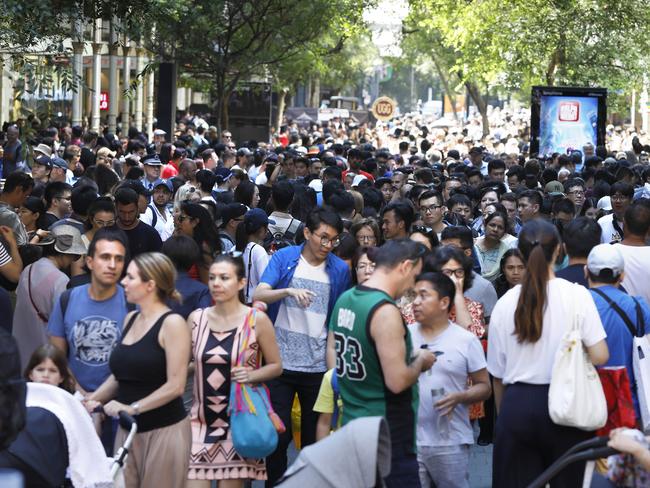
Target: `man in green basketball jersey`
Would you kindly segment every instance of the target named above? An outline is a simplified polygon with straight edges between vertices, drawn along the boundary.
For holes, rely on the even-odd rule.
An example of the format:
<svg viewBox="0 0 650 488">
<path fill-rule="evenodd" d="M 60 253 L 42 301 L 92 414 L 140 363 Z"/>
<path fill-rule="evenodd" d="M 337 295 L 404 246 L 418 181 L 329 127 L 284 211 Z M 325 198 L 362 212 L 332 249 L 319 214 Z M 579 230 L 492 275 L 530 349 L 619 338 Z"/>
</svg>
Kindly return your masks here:
<svg viewBox="0 0 650 488">
<path fill-rule="evenodd" d="M 414 280 L 422 268 L 422 257 L 427 251 L 423 245 L 407 239 L 395 239 L 370 252 L 369 257 L 375 264 L 375 271 L 366 282 L 344 293 L 337 301 L 330 320 L 330 343 L 335 348 L 338 382 L 343 403 L 343 424 L 360 417 L 381 416 L 386 418 L 391 433 L 392 449 L 391 473 L 385 481 L 388 487 L 420 487 L 416 455 L 415 436 L 418 407 L 418 394 L 417 383 L 420 373 L 431 368 L 435 361 L 435 354 L 425 349 L 413 351 L 410 334 L 394 301 L 414 285 Z"/>
</svg>

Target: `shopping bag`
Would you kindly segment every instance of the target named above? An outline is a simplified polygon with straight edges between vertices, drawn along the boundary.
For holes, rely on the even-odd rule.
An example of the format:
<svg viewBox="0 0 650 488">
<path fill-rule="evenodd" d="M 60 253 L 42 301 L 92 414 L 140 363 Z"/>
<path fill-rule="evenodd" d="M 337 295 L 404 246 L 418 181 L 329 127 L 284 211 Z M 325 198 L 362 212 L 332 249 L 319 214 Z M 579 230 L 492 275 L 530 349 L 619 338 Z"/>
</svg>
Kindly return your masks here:
<svg viewBox="0 0 650 488">
<path fill-rule="evenodd" d="M 266 386 L 235 383 L 231 386 L 230 407 L 230 429 L 234 448 L 239 455 L 245 458 L 263 458 L 271 454 L 276 449 L 278 441 L 278 431 L 283 431 L 284 427 L 277 414 L 273 411 Z"/>
<path fill-rule="evenodd" d="M 574 302 L 571 308 L 570 323 L 569 327 L 562 339 L 555 356 L 550 385 L 548 403 L 550 418 L 558 425 L 573 427 L 587 431 L 594 431 L 605 426 L 607 419 L 607 404 L 598 373 L 589 359 L 582 342 L 581 327 L 584 317 Z"/>
<path fill-rule="evenodd" d="M 271 404 L 268 389 L 264 384 L 247 384 L 232 382 L 228 409 L 230 420 L 230 428 L 233 446 L 238 454 L 245 458 L 263 458 L 269 455 L 276 449 L 278 441 L 278 432 L 284 432 L 285 428 L 280 418 L 274 411 Z M 256 312 L 253 308 L 248 316 L 240 333 L 238 352 L 235 366 L 245 366 L 245 356 L 255 324 Z M 258 356 L 258 366 L 260 361 Z"/>
<path fill-rule="evenodd" d="M 610 431 L 616 428 L 623 427 L 632 428 L 636 428 L 636 415 L 632 398 L 629 377 L 627 370 L 623 365 L 619 367 L 613 367 L 599 368 L 598 371 L 605 396 L 607 404 L 608 416 L 606 425 L 596 433 L 597 436 L 608 436 Z"/>
</svg>

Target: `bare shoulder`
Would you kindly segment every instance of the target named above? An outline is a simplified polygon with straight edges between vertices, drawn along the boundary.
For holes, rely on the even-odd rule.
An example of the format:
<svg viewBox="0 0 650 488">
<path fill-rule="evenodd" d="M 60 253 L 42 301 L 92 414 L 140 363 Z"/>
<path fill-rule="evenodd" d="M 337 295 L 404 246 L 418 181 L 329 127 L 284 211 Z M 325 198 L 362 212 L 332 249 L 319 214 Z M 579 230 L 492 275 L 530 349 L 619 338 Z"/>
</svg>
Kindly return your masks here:
<svg viewBox="0 0 650 488">
<path fill-rule="evenodd" d="M 176 313 L 173 313 L 166 316 L 161 327 L 161 334 L 163 341 L 165 336 L 177 338 L 180 336 L 188 336 L 189 332 L 187 327 L 187 323 L 182 316 Z"/>
<path fill-rule="evenodd" d="M 272 329 L 273 325 L 270 319 L 266 313 L 262 311 L 258 310 L 256 313 L 256 325 L 255 323 L 256 328 L 268 329 Z"/>
<path fill-rule="evenodd" d="M 373 337 L 399 334 L 403 334 L 404 324 L 401 314 L 397 306 L 392 303 L 384 303 L 375 310 L 370 323 L 370 332 Z"/>
</svg>

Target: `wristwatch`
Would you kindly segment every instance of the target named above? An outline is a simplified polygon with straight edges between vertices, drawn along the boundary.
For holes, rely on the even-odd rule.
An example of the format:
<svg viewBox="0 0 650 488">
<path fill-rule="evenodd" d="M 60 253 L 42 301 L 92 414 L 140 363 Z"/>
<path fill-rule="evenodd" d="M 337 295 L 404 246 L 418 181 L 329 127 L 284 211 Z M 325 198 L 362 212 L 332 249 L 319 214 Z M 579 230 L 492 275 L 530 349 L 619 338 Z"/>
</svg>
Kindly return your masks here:
<svg viewBox="0 0 650 488">
<path fill-rule="evenodd" d="M 130 404 L 130 407 L 134 410 L 134 414 L 137 415 L 141 414 L 140 413 L 140 406 L 138 402 L 134 402 Z"/>
</svg>

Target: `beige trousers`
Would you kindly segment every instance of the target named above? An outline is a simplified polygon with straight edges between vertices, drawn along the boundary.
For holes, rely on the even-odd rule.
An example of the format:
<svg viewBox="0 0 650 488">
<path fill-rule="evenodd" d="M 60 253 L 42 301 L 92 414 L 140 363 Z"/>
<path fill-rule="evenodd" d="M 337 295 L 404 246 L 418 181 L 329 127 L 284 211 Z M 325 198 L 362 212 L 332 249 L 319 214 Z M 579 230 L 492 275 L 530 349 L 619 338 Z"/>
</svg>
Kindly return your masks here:
<svg viewBox="0 0 650 488">
<path fill-rule="evenodd" d="M 136 434 L 124 467 L 125 488 L 183 488 L 186 484 L 191 444 L 191 433 L 189 416 L 177 423 L 169 426 L 143 433 Z M 121 447 L 126 438 L 128 433 L 120 427 L 116 435 L 115 446 L 115 452 Z"/>
</svg>

